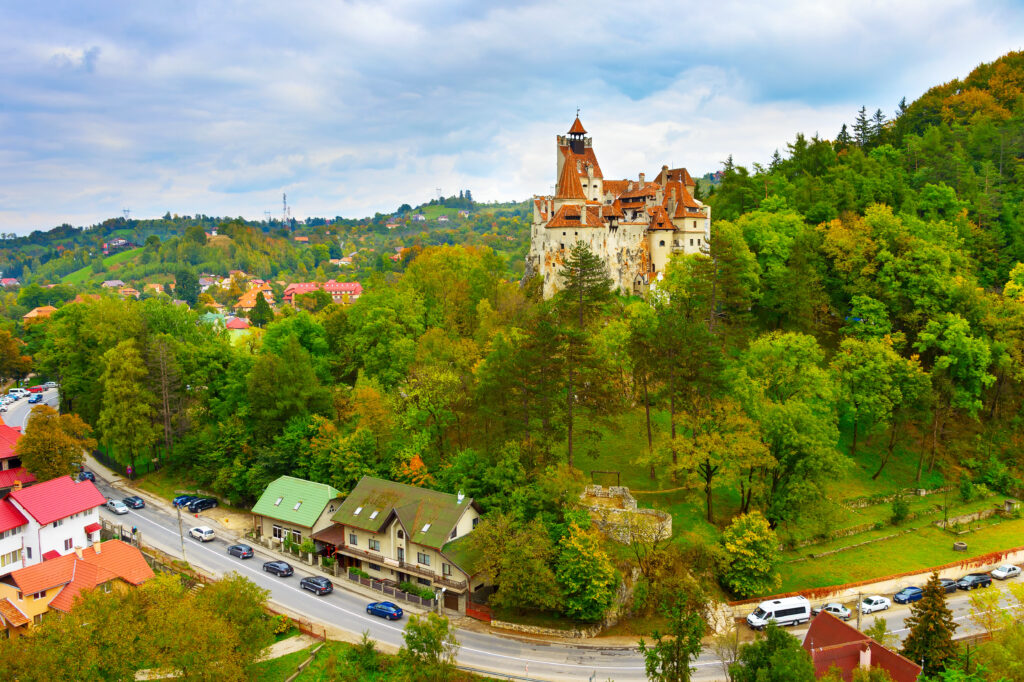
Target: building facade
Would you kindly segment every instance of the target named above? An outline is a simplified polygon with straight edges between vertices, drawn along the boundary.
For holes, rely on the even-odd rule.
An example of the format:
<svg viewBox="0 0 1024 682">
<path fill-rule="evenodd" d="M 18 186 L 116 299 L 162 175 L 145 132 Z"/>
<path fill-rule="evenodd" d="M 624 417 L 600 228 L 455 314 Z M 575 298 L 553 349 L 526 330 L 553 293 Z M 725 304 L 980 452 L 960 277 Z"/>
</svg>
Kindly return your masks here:
<svg viewBox="0 0 1024 682">
<path fill-rule="evenodd" d="M 269 485 L 252 510 L 255 530 L 258 536 L 277 539 L 282 545 L 286 538 L 297 545 L 310 538 L 318 531 L 331 527 L 333 523 L 331 519 L 341 505 L 342 493 L 331 486 L 283 475 Z"/>
<path fill-rule="evenodd" d="M 527 256 L 526 276 L 542 276 L 544 297 L 554 296 L 562 284 L 558 274 L 570 249 L 579 240 L 604 260 L 615 288 L 624 293 L 641 293 L 663 271 L 670 257 L 676 254 L 706 253 L 710 237 L 711 209 L 693 196 L 697 185 L 685 168 L 670 169 L 666 165 L 648 182 L 645 173 L 639 173 L 637 180 L 610 180 L 604 178 L 590 138 L 577 117 L 566 136 L 556 136 L 556 189 L 554 195 L 534 197 L 530 249 Z"/>
</svg>

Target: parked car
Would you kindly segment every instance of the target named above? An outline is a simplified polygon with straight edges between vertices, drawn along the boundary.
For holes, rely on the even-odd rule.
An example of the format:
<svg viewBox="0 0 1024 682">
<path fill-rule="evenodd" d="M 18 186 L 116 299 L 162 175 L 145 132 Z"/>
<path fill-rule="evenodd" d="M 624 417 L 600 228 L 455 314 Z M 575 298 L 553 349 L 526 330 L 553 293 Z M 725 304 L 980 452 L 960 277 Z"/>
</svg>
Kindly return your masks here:
<svg viewBox="0 0 1024 682">
<path fill-rule="evenodd" d="M 997 579 L 1004 580 L 1021 575 L 1021 569 L 1015 565 L 1002 565 L 991 571 L 991 576 Z"/>
<path fill-rule="evenodd" d="M 876 595 L 872 595 L 863 599 L 859 606 L 860 612 L 866 615 L 878 611 L 888 610 L 891 606 L 891 602 L 888 598 Z"/>
<path fill-rule="evenodd" d="M 191 537 L 205 543 L 214 539 L 215 535 L 214 531 L 210 528 L 205 526 L 196 527 L 190 528 L 189 533 L 190 537 Z"/>
<path fill-rule="evenodd" d="M 40 385 L 36 386 L 32 386 L 27 389 L 29 393 L 34 394 L 40 394 L 44 391 L 44 387 Z"/>
<path fill-rule="evenodd" d="M 827 612 L 845 621 L 849 620 L 852 614 L 851 610 L 839 603 L 835 602 L 831 602 L 813 609 L 811 614 L 815 616 L 822 612 Z"/>
<path fill-rule="evenodd" d="M 38 393 L 32 395 L 29 399 L 29 404 L 38 404 L 42 402 L 43 398 L 42 393 Z"/>
<path fill-rule="evenodd" d="M 920 600 L 923 596 L 923 590 L 918 587 L 911 586 L 902 589 L 894 595 L 894 601 L 897 603 L 904 604 L 914 602 Z"/>
<path fill-rule="evenodd" d="M 44 389 L 54 389 L 58 388 L 58 384 L 57 383 L 52 381 L 48 381 L 43 384 Z"/>
<path fill-rule="evenodd" d="M 940 579 L 940 584 L 946 594 L 953 593 L 957 592 L 957 581 L 947 578 Z"/>
<path fill-rule="evenodd" d="M 172 500 L 172 504 L 176 507 L 186 506 L 192 501 L 197 498 L 197 496 L 191 495 L 179 495 Z"/>
<path fill-rule="evenodd" d="M 78 477 L 78 481 L 83 481 L 87 480 L 90 481 L 95 482 L 95 476 L 92 472 L 83 470 L 79 472 Z"/>
<path fill-rule="evenodd" d="M 192 500 L 188 504 L 188 511 L 191 513 L 197 513 L 217 506 L 218 504 L 216 499 L 210 498 L 197 498 Z"/>
<path fill-rule="evenodd" d="M 771 621 L 780 626 L 797 625 L 807 622 L 811 616 L 811 609 L 809 601 L 804 596 L 797 596 L 761 602 L 755 610 L 747 616 L 746 621 L 749 627 L 755 630 L 763 630 Z"/>
<path fill-rule="evenodd" d="M 120 500 L 109 499 L 106 504 L 106 508 L 110 511 L 116 514 L 125 514 L 129 513 L 128 507 Z"/>
<path fill-rule="evenodd" d="M 123 499 L 124 504 L 129 507 L 135 509 L 140 509 L 145 507 L 145 501 L 141 497 L 135 496 L 130 496 Z"/>
<path fill-rule="evenodd" d="M 392 602 L 374 602 L 367 605 L 367 614 L 374 615 L 390 620 L 400 620 L 403 614 L 403 610 Z"/>
<path fill-rule="evenodd" d="M 263 563 L 263 570 L 267 572 L 273 573 L 280 577 L 287 577 L 293 575 L 294 571 L 291 565 L 286 562 L 278 560 L 274 560 Z"/>
<path fill-rule="evenodd" d="M 980 573 L 967 574 L 957 581 L 957 588 L 964 590 L 971 590 L 980 587 L 991 587 L 992 577 L 989 573 Z"/>
<path fill-rule="evenodd" d="M 300 580 L 300 587 L 311 591 L 320 596 L 327 594 L 333 591 L 333 584 L 327 578 L 319 576 L 305 577 Z"/>
<path fill-rule="evenodd" d="M 252 547 L 244 544 L 237 544 L 228 547 L 227 551 L 229 555 L 237 556 L 241 559 L 246 559 L 254 557 L 254 551 Z"/>
<path fill-rule="evenodd" d="M 16 399 L 18 399 L 28 394 L 28 390 L 23 388 L 12 388 L 8 390 L 8 394 Z"/>
<path fill-rule="evenodd" d="M 5 402 L 0 402 L 0 412 L 7 412 L 9 403 Z"/>
</svg>

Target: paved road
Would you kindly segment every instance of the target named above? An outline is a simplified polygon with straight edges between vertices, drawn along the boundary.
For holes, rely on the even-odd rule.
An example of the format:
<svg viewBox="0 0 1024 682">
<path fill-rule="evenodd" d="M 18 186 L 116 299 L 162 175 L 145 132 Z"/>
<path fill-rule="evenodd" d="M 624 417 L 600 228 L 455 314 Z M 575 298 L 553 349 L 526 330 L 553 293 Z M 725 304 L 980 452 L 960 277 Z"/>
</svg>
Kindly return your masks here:
<svg viewBox="0 0 1024 682">
<path fill-rule="evenodd" d="M 462 665 L 545 680 L 617 680 L 622 682 L 645 680 L 642 661 L 633 649 L 612 647 L 576 646 L 523 641 L 518 639 L 460 629 L 457 633 L 461 646 L 457 658 Z M 298 565 L 294 576 L 282 579 L 261 571 L 262 562 L 276 557 L 257 546 L 255 559 L 242 560 L 226 555 L 226 547 L 236 539 L 221 537 L 207 544 L 185 538 L 185 558 L 194 565 L 212 574 L 223 575 L 236 572 L 247 577 L 270 592 L 273 601 L 312 620 L 333 625 L 356 634 L 367 631 L 374 640 L 398 647 L 402 642 L 402 626 L 365 614 L 368 598 L 341 588 L 323 598 L 298 588 L 299 579 L 308 574 Z M 182 546 L 176 515 L 156 504 L 141 510 L 131 510 L 128 515 L 117 516 L 103 510 L 105 517 L 116 523 L 138 527 L 147 543 L 173 556 L 182 557 Z M 958 634 L 968 634 L 977 630 L 969 623 L 968 594 L 960 592 L 949 596 L 947 600 L 960 626 Z M 891 610 L 866 616 L 862 624 L 867 628 L 876 616 L 884 618 L 891 629 L 903 638 L 907 631 L 903 621 L 910 611 L 904 606 L 894 606 Z M 722 679 L 719 660 L 706 650 L 696 663 L 698 680 Z M 9 426 L 25 426 L 31 406 L 22 398 L 1 415 Z M 104 480 L 100 471 L 96 483 L 107 496 L 121 498 L 125 493 Z M 57 405 L 57 390 L 50 390 L 43 396 L 46 404 Z M 181 522 L 186 533 L 189 526 L 203 523 L 185 514 Z M 790 631 L 802 640 L 806 630 L 805 626 Z M 996 583 L 992 589 L 1003 589 L 1003 583 Z"/>
<path fill-rule="evenodd" d="M 36 406 L 28 403 L 29 397 L 24 397 L 13 403 L 8 405 L 8 411 L 4 413 L 0 413 L 8 426 L 24 428 L 27 422 L 31 409 Z M 59 394 L 57 389 L 49 389 L 43 393 L 44 398 L 42 402 L 57 409 L 59 405 Z"/>
</svg>

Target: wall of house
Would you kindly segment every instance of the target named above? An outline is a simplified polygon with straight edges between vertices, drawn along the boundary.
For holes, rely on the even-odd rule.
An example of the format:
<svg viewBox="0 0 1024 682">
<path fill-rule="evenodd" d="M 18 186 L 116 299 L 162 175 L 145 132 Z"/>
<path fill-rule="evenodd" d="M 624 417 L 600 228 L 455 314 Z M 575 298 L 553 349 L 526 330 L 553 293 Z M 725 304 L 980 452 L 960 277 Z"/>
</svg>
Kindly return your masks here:
<svg viewBox="0 0 1024 682">
<path fill-rule="evenodd" d="M 24 566 L 22 558 L 22 549 L 23 543 L 28 526 L 26 525 L 7 532 L 7 536 L 0 540 L 0 576 L 6 575 Z"/>
<path fill-rule="evenodd" d="M 480 516 L 476 509 L 471 506 L 469 506 L 463 513 L 456 525 L 456 535 L 453 539 L 464 536 L 474 529 L 474 520 L 479 519 Z"/>
<path fill-rule="evenodd" d="M 275 536 L 273 532 L 275 525 L 290 532 L 297 531 L 300 536 L 298 543 L 300 544 L 311 536 L 311 532 L 310 528 L 305 527 L 293 524 L 263 516 L 256 516 L 261 535 L 263 537 L 271 538 Z"/>
<path fill-rule="evenodd" d="M 49 604 L 59 593 L 63 587 L 62 585 L 45 590 L 42 597 L 37 598 L 30 594 L 22 594 L 15 586 L 6 584 L 0 582 L 0 598 L 8 598 L 30 621 L 26 626 L 15 628 L 7 624 L 7 628 L 13 637 L 23 634 L 30 628 L 35 627 L 37 617 L 41 615 L 44 619 L 49 609 Z"/>
<path fill-rule="evenodd" d="M 312 528 L 313 534 L 330 527 L 334 525 L 332 517 L 341 505 L 342 498 L 335 498 L 328 503 L 315 522 Z"/>
<path fill-rule="evenodd" d="M 346 544 L 350 539 L 350 534 L 355 533 L 357 542 L 355 548 L 364 551 L 378 551 L 387 559 L 398 561 L 398 548 L 402 548 L 406 551 L 404 560 L 407 564 L 416 565 L 435 574 L 438 578 L 445 577 L 456 581 L 467 580 L 467 576 L 435 550 L 409 541 L 407 532 L 397 520 L 393 520 L 381 533 L 375 533 L 346 526 L 345 531 Z M 364 557 L 359 557 L 362 570 L 366 571 L 371 577 L 398 580 L 398 574 L 403 570 L 384 561 L 372 562 L 380 568 L 376 569 L 369 567 L 370 560 Z M 469 508 L 460 520 L 458 526 L 460 535 L 472 531 L 472 519 L 479 516 L 475 509 Z M 429 556 L 429 565 L 419 564 L 419 552 Z M 380 541 L 380 550 L 371 550 L 369 544 L 370 539 Z M 451 565 L 451 575 L 446 577 L 443 573 L 443 564 Z M 413 583 L 425 576 L 409 572 Z M 399 538 L 397 533 L 401 530 L 405 537 Z"/>
<path fill-rule="evenodd" d="M 98 507 L 60 520 L 55 528 L 53 522 L 41 528 L 25 511 L 25 516 L 31 520 L 24 536 L 24 544 L 23 561 L 25 566 L 40 563 L 42 555 L 53 550 L 64 556 L 73 552 L 75 547 L 84 548 L 92 545 L 98 534 L 89 535 L 85 531 L 85 526 L 99 521 Z M 65 549 L 65 540 L 71 540 L 70 548 Z"/>
</svg>

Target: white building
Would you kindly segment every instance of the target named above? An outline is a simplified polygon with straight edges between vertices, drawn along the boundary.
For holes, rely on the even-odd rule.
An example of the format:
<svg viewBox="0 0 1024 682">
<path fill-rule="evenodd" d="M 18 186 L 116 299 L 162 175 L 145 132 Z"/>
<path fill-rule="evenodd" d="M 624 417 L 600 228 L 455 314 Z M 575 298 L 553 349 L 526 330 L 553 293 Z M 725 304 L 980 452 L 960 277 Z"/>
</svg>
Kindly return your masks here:
<svg viewBox="0 0 1024 682">
<path fill-rule="evenodd" d="M 605 180 L 590 139 L 577 116 L 567 136 L 556 136 L 557 188 L 554 196 L 535 196 L 530 250 L 527 256 L 526 276 L 542 276 L 544 297 L 553 296 L 561 286 L 558 273 L 574 243 L 580 240 L 604 260 L 616 288 L 625 293 L 641 293 L 664 268 L 672 255 L 706 253 L 710 236 L 710 208 L 692 197 L 697 185 L 686 169 L 663 166 L 652 182 L 647 181 L 644 173 L 639 173 L 638 180 Z"/>
<path fill-rule="evenodd" d="M 67 475 L 28 487 L 13 490 L 4 501 L 11 507 L 0 512 L 0 527 L 8 526 L 9 535 L 0 540 L 0 564 L 4 555 L 20 549 L 20 557 L 0 568 L 0 575 L 53 558 L 65 555 L 99 541 L 99 509 L 107 501 L 92 481 L 77 481 Z M 25 523 L 19 524 L 18 514 Z"/>
</svg>

